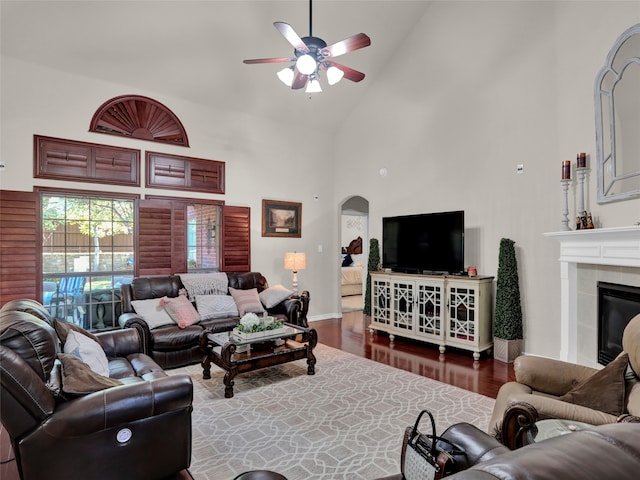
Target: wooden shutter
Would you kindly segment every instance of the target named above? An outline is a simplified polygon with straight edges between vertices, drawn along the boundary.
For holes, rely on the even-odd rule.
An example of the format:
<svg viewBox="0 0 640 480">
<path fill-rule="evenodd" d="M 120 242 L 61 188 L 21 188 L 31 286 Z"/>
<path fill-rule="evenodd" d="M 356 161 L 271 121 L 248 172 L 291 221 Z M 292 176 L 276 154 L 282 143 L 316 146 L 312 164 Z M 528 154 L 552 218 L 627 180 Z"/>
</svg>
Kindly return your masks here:
<svg viewBox="0 0 640 480">
<path fill-rule="evenodd" d="M 225 190 L 225 162 L 195 158 L 147 151 L 146 156 L 147 185 L 156 188 L 224 194 Z"/>
<path fill-rule="evenodd" d="M 246 272 L 251 271 L 250 230 L 250 207 L 226 206 L 226 205 L 221 208 L 222 216 L 222 229 L 220 271 L 237 272 Z"/>
<path fill-rule="evenodd" d="M 186 272 L 186 207 L 177 202 L 156 200 L 137 200 L 137 214 L 138 222 L 135 276 L 145 276 L 168 275 L 175 273 Z"/>
<path fill-rule="evenodd" d="M 38 178 L 44 178 L 82 182 L 106 183 L 120 185 L 139 186 L 140 151 L 133 149 L 34 135 L 34 176 Z"/>
<path fill-rule="evenodd" d="M 39 270 L 39 238 L 40 230 L 37 217 L 37 195 L 33 192 L 28 192 L 0 190 L 0 305 L 13 299 L 26 298 L 37 299 L 41 298 L 41 286 L 38 281 L 40 277 Z"/>
</svg>

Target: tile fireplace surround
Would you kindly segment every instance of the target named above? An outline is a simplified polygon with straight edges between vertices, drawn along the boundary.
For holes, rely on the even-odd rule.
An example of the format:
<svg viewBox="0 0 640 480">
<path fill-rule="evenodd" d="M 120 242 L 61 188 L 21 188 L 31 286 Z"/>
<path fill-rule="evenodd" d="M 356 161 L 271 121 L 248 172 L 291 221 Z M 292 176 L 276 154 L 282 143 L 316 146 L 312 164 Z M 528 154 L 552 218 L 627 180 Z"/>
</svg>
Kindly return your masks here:
<svg viewBox="0 0 640 480">
<path fill-rule="evenodd" d="M 597 282 L 601 281 L 636 286 L 640 286 L 640 226 L 607 228 L 588 230 L 553 232 L 543 234 L 560 242 L 561 308 L 561 344 L 560 359 L 593 367 L 598 367 L 597 356 Z"/>
</svg>

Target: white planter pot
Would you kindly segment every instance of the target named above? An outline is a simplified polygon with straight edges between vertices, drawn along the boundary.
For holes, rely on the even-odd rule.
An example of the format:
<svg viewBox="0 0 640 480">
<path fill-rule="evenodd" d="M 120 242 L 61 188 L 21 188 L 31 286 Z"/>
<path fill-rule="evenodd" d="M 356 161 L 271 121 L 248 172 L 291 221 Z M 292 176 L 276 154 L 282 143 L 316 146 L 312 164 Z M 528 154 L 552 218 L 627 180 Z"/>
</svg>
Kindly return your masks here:
<svg viewBox="0 0 640 480">
<path fill-rule="evenodd" d="M 522 339 L 510 340 L 506 340 L 494 337 L 494 358 L 505 363 L 511 363 L 522 353 Z"/>
</svg>

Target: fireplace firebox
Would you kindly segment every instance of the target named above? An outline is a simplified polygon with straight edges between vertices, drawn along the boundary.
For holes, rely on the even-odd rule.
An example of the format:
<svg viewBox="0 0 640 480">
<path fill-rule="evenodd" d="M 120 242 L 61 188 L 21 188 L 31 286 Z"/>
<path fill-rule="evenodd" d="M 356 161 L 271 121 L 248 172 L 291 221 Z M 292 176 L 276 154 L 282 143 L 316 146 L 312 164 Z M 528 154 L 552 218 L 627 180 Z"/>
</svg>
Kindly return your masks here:
<svg viewBox="0 0 640 480">
<path fill-rule="evenodd" d="M 640 287 L 603 282 L 598 282 L 598 362 L 603 365 L 607 365 L 622 352 L 622 335 L 625 327 L 634 316 L 640 313 Z"/>
</svg>

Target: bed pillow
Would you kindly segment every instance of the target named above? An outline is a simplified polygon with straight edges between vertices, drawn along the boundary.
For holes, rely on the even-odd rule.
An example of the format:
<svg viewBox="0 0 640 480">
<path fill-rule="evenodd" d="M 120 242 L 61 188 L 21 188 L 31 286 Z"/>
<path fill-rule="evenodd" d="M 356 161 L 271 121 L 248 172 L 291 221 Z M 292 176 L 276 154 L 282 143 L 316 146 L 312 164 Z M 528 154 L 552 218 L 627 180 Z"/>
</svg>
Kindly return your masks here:
<svg viewBox="0 0 640 480">
<path fill-rule="evenodd" d="M 88 337 L 76 331 L 70 330 L 63 348 L 64 353 L 73 355 L 89 366 L 91 370 L 100 375 L 109 377 L 109 364 L 105 353 L 100 344 Z"/>
<path fill-rule="evenodd" d="M 234 298 L 230 295 L 196 295 L 195 299 L 198 312 L 203 320 L 217 318 L 222 318 L 240 316 Z"/>
<path fill-rule="evenodd" d="M 62 365 L 62 391 L 67 394 L 76 395 L 84 395 L 123 384 L 118 380 L 104 376 L 95 372 L 85 363 L 71 354 L 59 353 L 58 357 Z"/>
<path fill-rule="evenodd" d="M 576 384 L 570 391 L 558 399 L 563 401 L 584 406 L 596 410 L 608 413 L 615 416 L 618 416 L 624 413 L 625 387 L 625 374 L 628 363 L 628 353 L 622 353 L 605 367 L 589 377 L 585 380 Z"/>
<path fill-rule="evenodd" d="M 342 262 L 341 266 L 344 267 L 346 267 L 351 266 L 351 265 L 353 262 L 352 258 L 350 254 L 346 254 L 343 259 Z"/>
<path fill-rule="evenodd" d="M 264 306 L 268 309 L 273 307 L 279 304 L 291 296 L 294 292 L 281 285 L 276 285 L 266 289 L 259 293 L 260 300 Z"/>
<path fill-rule="evenodd" d="M 179 295 L 178 297 L 163 297 L 160 302 L 160 303 L 175 323 L 181 328 L 185 328 L 200 321 L 200 316 L 187 297 L 183 295 Z"/>
<path fill-rule="evenodd" d="M 256 288 L 243 290 L 229 287 L 229 290 L 235 302 L 238 309 L 239 315 L 241 317 L 250 312 L 253 313 L 264 313 L 264 309 L 260 299 Z"/>
<path fill-rule="evenodd" d="M 357 267 L 362 267 L 364 266 L 363 262 L 364 254 L 353 254 L 351 255 L 352 261 L 352 265 L 350 266 Z"/>
<path fill-rule="evenodd" d="M 131 302 L 133 308 L 138 315 L 143 318 L 148 325 L 150 329 L 157 328 L 161 326 L 171 325 L 175 323 L 160 303 L 163 298 L 152 298 L 154 299 L 140 300 L 135 300 Z"/>
</svg>

